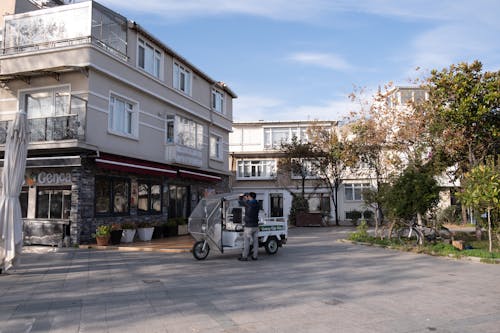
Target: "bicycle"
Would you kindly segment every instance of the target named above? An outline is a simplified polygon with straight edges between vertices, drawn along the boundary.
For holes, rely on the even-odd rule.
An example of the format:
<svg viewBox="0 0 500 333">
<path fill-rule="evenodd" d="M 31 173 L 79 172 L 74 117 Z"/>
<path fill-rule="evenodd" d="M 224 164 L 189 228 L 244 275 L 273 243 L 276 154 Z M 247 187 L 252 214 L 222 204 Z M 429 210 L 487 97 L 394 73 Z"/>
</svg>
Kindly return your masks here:
<svg viewBox="0 0 500 333">
<path fill-rule="evenodd" d="M 451 239 L 452 235 L 449 229 L 443 226 L 434 224 L 430 226 L 426 225 L 419 225 L 414 218 L 408 223 L 404 222 L 397 227 L 393 231 L 393 236 L 395 235 L 400 244 L 404 244 L 413 246 L 422 245 L 426 242 L 430 242 L 434 243 L 440 241 L 448 240 Z"/>
</svg>

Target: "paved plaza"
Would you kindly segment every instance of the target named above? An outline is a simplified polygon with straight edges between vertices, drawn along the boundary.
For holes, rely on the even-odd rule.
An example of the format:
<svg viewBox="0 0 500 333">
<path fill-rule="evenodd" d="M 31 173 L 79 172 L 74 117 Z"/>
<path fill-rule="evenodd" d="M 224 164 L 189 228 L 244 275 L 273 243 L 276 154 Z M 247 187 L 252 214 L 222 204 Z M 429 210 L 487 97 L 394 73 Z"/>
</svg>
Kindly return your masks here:
<svg viewBox="0 0 500 333">
<path fill-rule="evenodd" d="M 268 256 L 262 248 L 258 261 L 238 262 L 236 252 L 221 254 L 213 249 L 205 261 L 196 261 L 190 253 L 139 252 L 90 249 L 62 249 L 55 251 L 38 251 L 27 249 L 20 266 L 6 275 L 0 275 L 0 332 L 51 332 L 55 333 L 86 332 L 207 332 L 470 332 L 500 332 L 500 265 L 495 265 L 400 252 L 393 250 L 338 242 L 354 229 L 332 227 L 328 228 L 296 228 L 290 230 L 289 241 L 275 256 Z"/>
</svg>

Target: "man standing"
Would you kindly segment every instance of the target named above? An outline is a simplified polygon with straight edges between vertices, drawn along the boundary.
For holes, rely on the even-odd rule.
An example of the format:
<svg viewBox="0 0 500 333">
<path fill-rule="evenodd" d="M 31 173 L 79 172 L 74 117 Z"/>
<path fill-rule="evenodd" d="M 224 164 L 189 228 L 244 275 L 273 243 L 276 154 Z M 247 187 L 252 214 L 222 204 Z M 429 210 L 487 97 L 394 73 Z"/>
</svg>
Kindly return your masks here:
<svg viewBox="0 0 500 333">
<path fill-rule="evenodd" d="M 259 219 L 258 214 L 259 214 L 260 206 L 256 198 L 256 193 L 250 192 L 240 196 L 239 204 L 245 207 L 244 230 L 244 245 L 242 254 L 237 260 L 243 261 L 247 261 L 249 252 L 250 244 L 250 240 L 253 239 L 253 249 L 252 260 L 258 260 L 258 233 L 259 229 L 258 224 Z"/>
</svg>

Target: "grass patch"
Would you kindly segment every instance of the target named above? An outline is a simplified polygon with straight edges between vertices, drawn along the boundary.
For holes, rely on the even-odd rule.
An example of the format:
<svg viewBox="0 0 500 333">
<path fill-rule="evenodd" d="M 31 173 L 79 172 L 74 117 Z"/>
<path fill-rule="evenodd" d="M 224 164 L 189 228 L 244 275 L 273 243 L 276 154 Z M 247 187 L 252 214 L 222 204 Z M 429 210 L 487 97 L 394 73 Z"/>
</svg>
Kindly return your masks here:
<svg viewBox="0 0 500 333">
<path fill-rule="evenodd" d="M 432 255 L 452 257 L 458 258 L 463 257 L 471 257 L 482 258 L 481 262 L 490 263 L 498 263 L 496 259 L 500 259 L 500 250 L 497 243 L 491 254 L 488 250 L 488 241 L 471 241 L 467 243 L 472 249 L 466 249 L 461 251 L 457 249 L 450 244 L 442 242 L 438 243 L 428 243 L 424 245 L 413 246 L 406 244 L 401 244 L 398 240 L 392 239 L 382 239 L 369 235 L 362 225 L 357 227 L 357 231 L 350 234 L 348 239 L 352 241 L 379 245 L 404 251 L 427 254 Z"/>
</svg>

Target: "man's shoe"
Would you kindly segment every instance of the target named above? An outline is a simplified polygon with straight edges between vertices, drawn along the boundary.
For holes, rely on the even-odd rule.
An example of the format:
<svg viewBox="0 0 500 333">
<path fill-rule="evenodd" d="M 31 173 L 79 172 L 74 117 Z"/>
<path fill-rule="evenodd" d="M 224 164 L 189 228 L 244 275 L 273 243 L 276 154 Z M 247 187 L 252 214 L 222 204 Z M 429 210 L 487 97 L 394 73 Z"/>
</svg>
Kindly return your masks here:
<svg viewBox="0 0 500 333">
<path fill-rule="evenodd" d="M 255 261 L 255 260 L 259 260 L 258 259 L 257 257 L 253 257 L 252 255 L 251 259 Z"/>
<path fill-rule="evenodd" d="M 241 261 L 246 261 L 249 259 L 245 257 L 238 257 L 238 260 Z"/>
</svg>

